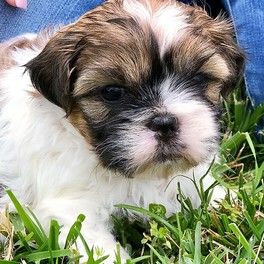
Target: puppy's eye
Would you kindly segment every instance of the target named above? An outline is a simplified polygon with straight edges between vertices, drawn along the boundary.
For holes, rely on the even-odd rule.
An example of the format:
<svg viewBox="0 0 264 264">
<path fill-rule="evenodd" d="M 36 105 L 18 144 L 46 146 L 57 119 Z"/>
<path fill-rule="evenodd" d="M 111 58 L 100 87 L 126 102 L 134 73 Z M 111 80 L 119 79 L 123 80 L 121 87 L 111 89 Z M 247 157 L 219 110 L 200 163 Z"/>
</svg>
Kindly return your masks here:
<svg viewBox="0 0 264 264">
<path fill-rule="evenodd" d="M 210 77 L 206 74 L 202 73 L 197 73 L 199 74 L 196 74 L 193 78 L 194 81 L 200 84 L 205 84 L 209 82 L 210 81 Z"/>
<path fill-rule="evenodd" d="M 103 99 L 104 100 L 108 102 L 115 102 L 121 100 L 124 94 L 124 89 L 120 87 L 110 86 L 106 86 L 101 89 L 101 96 Z"/>
<path fill-rule="evenodd" d="M 210 74 L 202 73 L 197 73 L 193 78 L 194 81 L 200 84 L 208 84 L 209 82 L 214 80 L 214 77 L 209 75 Z"/>
</svg>

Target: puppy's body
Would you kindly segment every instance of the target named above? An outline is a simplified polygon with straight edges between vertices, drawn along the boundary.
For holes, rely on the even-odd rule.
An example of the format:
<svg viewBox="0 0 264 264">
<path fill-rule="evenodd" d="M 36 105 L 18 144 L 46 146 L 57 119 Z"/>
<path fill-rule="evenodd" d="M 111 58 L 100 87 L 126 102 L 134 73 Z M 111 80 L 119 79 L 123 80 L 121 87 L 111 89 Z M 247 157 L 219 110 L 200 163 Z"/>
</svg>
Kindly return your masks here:
<svg viewBox="0 0 264 264">
<path fill-rule="evenodd" d="M 128 178 L 121 177 L 100 167 L 96 155 L 89 148 L 85 140 L 65 117 L 65 112 L 45 99 L 32 87 L 28 74 L 24 72 L 24 68 L 16 66 L 5 72 L 1 80 L 2 97 L 1 102 L 1 135 L 0 139 L 1 173 L 1 182 L 12 189 L 22 204 L 28 204 L 33 208 L 42 223 L 48 224 L 51 218 L 58 219 L 59 223 L 63 224 L 66 232 L 80 213 L 86 214 L 87 218 L 82 231 L 88 242 L 104 248 L 108 254 L 113 254 L 116 243 L 110 234 L 111 228 L 109 217 L 114 210 L 114 205 L 121 203 L 130 204 L 147 207 L 149 203 L 160 203 L 165 205 L 169 213 L 178 211 L 178 203 L 176 197 L 177 182 L 180 182 L 183 192 L 193 200 L 195 206 L 199 204 L 199 199 L 194 186 L 191 181 L 180 175 L 184 175 L 192 179 L 194 174 L 197 180 L 204 175 L 210 164 L 206 163 L 184 173 L 167 177 L 167 168 L 156 168 L 147 172 L 142 177 Z M 10 200 L 1 198 L 2 208 Z M 208 179 L 208 186 L 213 181 Z M 213 155 L 208 160 L 213 161 Z"/>
<path fill-rule="evenodd" d="M 191 180 L 195 176 L 197 181 L 206 173 L 217 152 L 217 142 L 219 135 L 217 120 L 217 103 L 220 92 L 225 92 L 234 82 L 241 66 L 242 54 L 233 41 L 228 24 L 222 20 L 216 21 L 209 18 L 202 10 L 169 1 L 110 1 L 85 16 L 75 23 L 51 35 L 26 36 L 0 46 L 0 51 L 5 53 L 0 64 L 0 168 L 1 182 L 12 189 L 22 203 L 30 205 L 43 223 L 47 224 L 51 218 L 56 218 L 63 226 L 63 236 L 80 212 L 87 216 L 82 232 L 88 243 L 102 247 L 112 256 L 107 260 L 112 263 L 116 243 L 111 233 L 110 215 L 114 210 L 114 204 L 124 203 L 147 207 L 149 203 L 160 203 L 165 205 L 169 213 L 178 210 L 177 193 L 177 182 L 185 194 L 191 198 L 195 205 L 199 205 L 199 198 Z M 208 187 L 213 181 L 208 174 L 204 182 Z M 8 201 L 5 195 L 0 202 L 4 206 Z M 123 258 L 129 257 L 123 250 Z M 206 84 L 200 85 L 208 77 Z"/>
</svg>

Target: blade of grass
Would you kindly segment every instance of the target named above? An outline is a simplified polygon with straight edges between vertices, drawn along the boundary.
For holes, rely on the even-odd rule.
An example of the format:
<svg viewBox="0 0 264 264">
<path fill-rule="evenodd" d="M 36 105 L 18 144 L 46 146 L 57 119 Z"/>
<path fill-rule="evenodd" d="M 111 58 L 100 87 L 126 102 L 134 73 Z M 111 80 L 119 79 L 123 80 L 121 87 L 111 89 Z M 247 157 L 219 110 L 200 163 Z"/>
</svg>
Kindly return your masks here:
<svg viewBox="0 0 264 264">
<path fill-rule="evenodd" d="M 148 216 L 163 224 L 172 232 L 176 235 L 178 236 L 179 234 L 177 228 L 176 228 L 167 221 L 153 213 L 152 213 L 145 209 L 139 207 L 128 205 L 122 204 L 118 204 L 120 205 L 115 205 L 115 207 L 120 208 L 126 209 L 138 212 Z"/>
<path fill-rule="evenodd" d="M 20 264 L 20 262 L 13 261 L 1 260 L 0 259 L 0 264 Z"/>
<path fill-rule="evenodd" d="M 152 251 L 157 257 L 161 262 L 163 264 L 168 264 L 166 260 L 165 261 L 164 257 L 159 254 L 157 250 L 153 248 L 154 247 L 149 244 L 147 244 L 150 248 Z"/>
<path fill-rule="evenodd" d="M 247 211 L 246 212 L 245 210 L 244 215 L 247 221 L 251 231 L 252 231 L 259 241 L 260 239 L 261 241 L 261 237 L 262 233 L 261 234 L 255 225 L 252 219 Z"/>
<path fill-rule="evenodd" d="M 132 264 L 140 262 L 146 260 L 150 258 L 150 255 L 144 255 L 144 256 L 132 259 L 133 260 L 127 260 L 126 264 Z"/>
<path fill-rule="evenodd" d="M 52 219 L 50 224 L 49 239 L 48 237 L 49 247 L 53 250 L 58 250 L 60 249 L 59 242 L 60 227 L 57 221 L 53 219 Z"/>
<path fill-rule="evenodd" d="M 43 251 L 41 252 L 37 252 L 25 255 L 25 259 L 28 261 L 39 261 L 47 259 L 50 259 L 50 251 Z M 72 254 L 70 250 L 68 249 L 62 249 L 60 250 L 56 250 L 52 251 L 52 254 L 53 258 L 64 257 L 70 257 Z"/>
<path fill-rule="evenodd" d="M 247 240 L 244 236 L 241 231 L 235 223 L 233 223 L 229 224 L 230 229 L 233 231 L 233 232 L 238 238 L 242 245 L 248 253 L 252 255 L 255 259 L 256 258 L 256 254 L 252 248 L 251 247 Z M 263 264 L 261 260 L 258 258 L 257 257 L 256 262 L 258 264 Z"/>
<path fill-rule="evenodd" d="M 25 227 L 29 230 L 28 231 L 33 233 L 33 236 L 36 241 L 38 245 L 42 245 L 45 241 L 45 240 L 44 236 L 41 230 L 34 222 L 31 218 L 18 201 L 15 196 L 11 191 L 12 190 L 7 190 L 6 192 L 13 203 L 19 215 L 24 223 Z"/>
<path fill-rule="evenodd" d="M 65 246 L 64 248 L 68 248 L 72 245 L 73 245 L 80 234 L 81 229 L 82 225 L 82 223 L 85 219 L 85 216 L 82 214 L 80 214 L 77 218 L 77 219 L 70 229 L 66 239 Z"/>
<path fill-rule="evenodd" d="M 195 248 L 194 259 L 194 263 L 199 264 L 201 263 L 201 223 L 199 220 L 196 225 L 195 234 Z"/>
</svg>

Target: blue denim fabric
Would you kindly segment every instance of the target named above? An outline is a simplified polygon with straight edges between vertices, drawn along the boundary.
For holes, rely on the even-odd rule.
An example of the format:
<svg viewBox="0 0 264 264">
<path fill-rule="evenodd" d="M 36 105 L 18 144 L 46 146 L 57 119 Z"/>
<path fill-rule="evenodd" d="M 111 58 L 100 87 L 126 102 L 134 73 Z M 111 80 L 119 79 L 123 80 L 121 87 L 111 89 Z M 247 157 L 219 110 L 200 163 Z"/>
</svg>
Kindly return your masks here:
<svg viewBox="0 0 264 264">
<path fill-rule="evenodd" d="M 28 0 L 28 10 L 23 10 L 12 7 L 6 4 L 4 0 L 0 0 L 0 41 L 7 39 L 26 32 L 36 32 L 40 30 L 49 26 L 64 24 L 71 22 L 75 19 L 79 17 L 87 11 L 102 3 L 103 0 L 38 0 Z"/>
<path fill-rule="evenodd" d="M 223 0 L 224 3 L 234 23 L 238 42 L 242 48 L 246 51 L 247 59 L 245 75 L 245 81 L 248 94 L 250 96 L 253 106 L 256 106 L 264 102 L 264 29 L 263 25 L 264 21 L 264 1 L 260 0 Z"/>
</svg>

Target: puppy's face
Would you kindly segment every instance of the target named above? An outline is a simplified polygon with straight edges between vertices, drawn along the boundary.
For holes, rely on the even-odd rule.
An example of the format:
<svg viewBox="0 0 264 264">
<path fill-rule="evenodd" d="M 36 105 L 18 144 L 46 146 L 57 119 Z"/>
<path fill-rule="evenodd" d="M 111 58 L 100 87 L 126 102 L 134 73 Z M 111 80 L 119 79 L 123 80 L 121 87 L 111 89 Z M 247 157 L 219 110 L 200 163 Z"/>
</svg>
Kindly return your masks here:
<svg viewBox="0 0 264 264">
<path fill-rule="evenodd" d="M 218 103 L 220 94 L 226 94 L 235 84 L 243 68 L 243 54 L 234 42 L 230 25 L 223 18 L 211 19 L 201 8 L 188 6 L 169 0 L 117 0 L 108 2 L 83 16 L 79 21 L 60 30 L 50 41 L 38 57 L 27 64 L 33 84 L 45 97 L 65 110 L 70 121 L 87 140 L 88 144 L 92 146 L 103 166 L 129 176 L 150 166 L 172 163 L 179 170 L 185 170 L 206 160 L 216 151 L 219 135 L 218 120 Z"/>
</svg>

